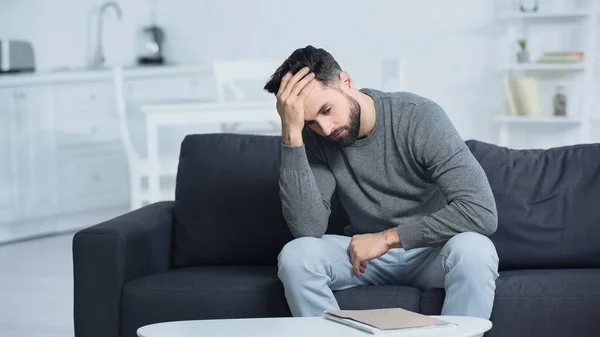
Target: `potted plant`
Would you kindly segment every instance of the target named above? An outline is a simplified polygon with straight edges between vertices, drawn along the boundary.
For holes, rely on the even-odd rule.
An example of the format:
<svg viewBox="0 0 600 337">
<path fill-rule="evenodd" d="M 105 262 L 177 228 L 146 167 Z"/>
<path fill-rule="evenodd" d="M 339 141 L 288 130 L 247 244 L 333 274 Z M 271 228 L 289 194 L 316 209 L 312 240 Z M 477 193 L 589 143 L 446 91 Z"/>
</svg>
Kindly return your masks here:
<svg viewBox="0 0 600 337">
<path fill-rule="evenodd" d="M 527 40 L 525 39 L 519 39 L 518 42 L 520 49 L 518 53 L 517 54 L 517 61 L 520 63 L 528 63 L 529 61 L 529 53 L 527 49 Z"/>
</svg>

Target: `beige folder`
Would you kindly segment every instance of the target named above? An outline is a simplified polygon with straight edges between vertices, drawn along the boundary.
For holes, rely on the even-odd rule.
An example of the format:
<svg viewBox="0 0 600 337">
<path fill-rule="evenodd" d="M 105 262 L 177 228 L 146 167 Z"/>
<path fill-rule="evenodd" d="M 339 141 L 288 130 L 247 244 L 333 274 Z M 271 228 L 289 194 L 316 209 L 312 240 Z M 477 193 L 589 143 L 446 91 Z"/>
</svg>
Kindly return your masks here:
<svg viewBox="0 0 600 337">
<path fill-rule="evenodd" d="M 374 334 L 391 330 L 395 330 L 427 328 L 435 328 L 455 326 L 454 324 L 432 317 L 399 308 L 387 308 L 385 309 L 355 310 L 338 310 L 326 311 L 324 316 L 329 319 L 335 321 L 366 331 Z"/>
</svg>

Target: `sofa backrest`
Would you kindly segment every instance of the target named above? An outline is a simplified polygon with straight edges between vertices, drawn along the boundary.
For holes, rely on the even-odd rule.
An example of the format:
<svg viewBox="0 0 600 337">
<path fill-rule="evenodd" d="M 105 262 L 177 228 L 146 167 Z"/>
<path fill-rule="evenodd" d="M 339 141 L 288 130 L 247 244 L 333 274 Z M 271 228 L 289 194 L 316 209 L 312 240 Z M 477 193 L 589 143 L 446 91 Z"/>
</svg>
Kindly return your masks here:
<svg viewBox="0 0 600 337">
<path fill-rule="evenodd" d="M 500 258 L 500 269 L 557 268 L 600 268 L 600 144 L 586 144 L 545 149 L 511 149 L 469 139 L 466 143 L 485 171 L 494 194 L 497 206 L 499 221 L 497 232 L 490 237 L 495 244 Z"/>
<path fill-rule="evenodd" d="M 174 267 L 182 267 L 204 265 L 276 265 L 278 254 L 285 244 L 293 238 L 282 215 L 278 181 L 280 166 L 280 150 L 281 138 L 276 136 L 228 134 L 200 134 L 186 136 L 182 143 L 176 184 L 173 263 Z M 347 223 L 347 216 L 339 204 L 338 198 L 334 198 L 328 233 L 340 234 Z"/>
<path fill-rule="evenodd" d="M 280 136 L 270 136 L 227 134 L 188 135 L 182 143 L 176 190 L 173 263 L 175 267 L 206 265 L 276 265 L 276 258 L 282 247 L 293 238 L 282 215 L 279 196 Z M 485 171 L 493 191 L 498 209 L 499 223 L 497 231 L 491 237 L 499 253 L 501 270 L 535 268 L 600 268 L 600 144 L 580 145 L 542 150 L 522 150 L 510 149 L 474 140 L 467 140 L 467 145 Z M 347 216 L 334 194 L 328 233 L 342 234 L 348 222 Z"/>
</svg>

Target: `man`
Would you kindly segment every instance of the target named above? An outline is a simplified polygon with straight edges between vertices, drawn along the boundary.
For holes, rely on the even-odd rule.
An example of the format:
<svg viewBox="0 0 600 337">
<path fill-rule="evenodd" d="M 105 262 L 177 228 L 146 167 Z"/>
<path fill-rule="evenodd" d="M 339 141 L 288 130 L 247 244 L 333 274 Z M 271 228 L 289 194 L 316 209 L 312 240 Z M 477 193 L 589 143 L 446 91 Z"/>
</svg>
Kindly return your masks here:
<svg viewBox="0 0 600 337">
<path fill-rule="evenodd" d="M 308 46 L 294 51 L 275 72 L 265 86 L 265 90 L 276 95 L 278 112 L 282 122 L 280 193 L 284 216 L 295 239 L 285 246 L 278 257 L 279 277 L 283 283 L 288 304 L 294 316 L 321 316 L 325 310 L 340 309 L 332 292 L 357 286 L 389 284 L 410 285 L 421 289 L 446 288 L 442 315 L 463 315 L 490 318 L 497 276 L 498 258 L 494 245 L 486 236 L 495 232 L 497 225 L 496 204 L 485 174 L 441 107 L 432 101 L 414 94 L 403 92 L 386 93 L 373 89 L 358 89 L 352 79 L 326 50 Z M 350 220 L 345 236 L 325 235 L 330 213 L 330 200 L 336 190 Z"/>
</svg>

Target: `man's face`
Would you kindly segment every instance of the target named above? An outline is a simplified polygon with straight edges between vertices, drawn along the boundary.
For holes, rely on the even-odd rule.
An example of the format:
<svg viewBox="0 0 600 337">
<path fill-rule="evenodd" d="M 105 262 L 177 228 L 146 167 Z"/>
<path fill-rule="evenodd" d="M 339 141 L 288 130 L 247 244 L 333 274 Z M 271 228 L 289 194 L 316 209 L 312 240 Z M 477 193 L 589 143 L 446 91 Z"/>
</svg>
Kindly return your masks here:
<svg viewBox="0 0 600 337">
<path fill-rule="evenodd" d="M 360 126 L 360 117 L 361 109 L 359 103 L 349 95 L 340 89 L 328 87 L 319 82 L 304 101 L 305 120 L 307 125 L 315 132 L 324 137 L 342 146 L 348 146 L 353 144 L 359 136 Z"/>
</svg>

